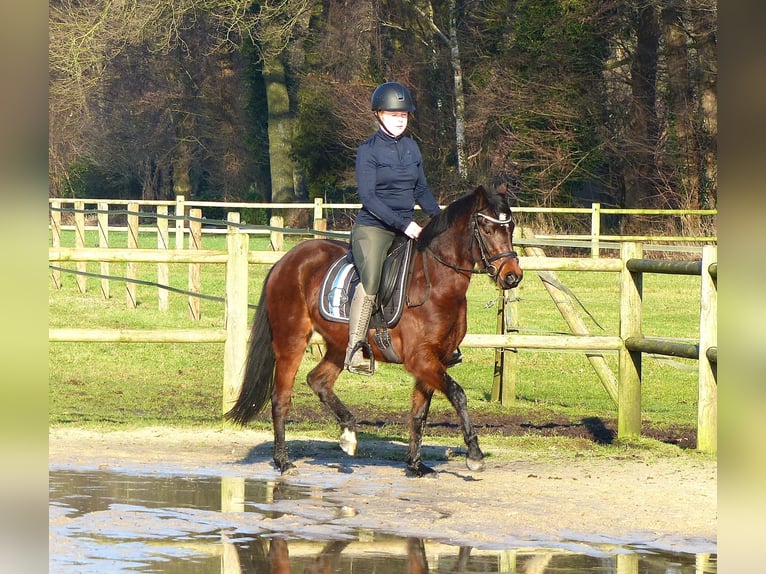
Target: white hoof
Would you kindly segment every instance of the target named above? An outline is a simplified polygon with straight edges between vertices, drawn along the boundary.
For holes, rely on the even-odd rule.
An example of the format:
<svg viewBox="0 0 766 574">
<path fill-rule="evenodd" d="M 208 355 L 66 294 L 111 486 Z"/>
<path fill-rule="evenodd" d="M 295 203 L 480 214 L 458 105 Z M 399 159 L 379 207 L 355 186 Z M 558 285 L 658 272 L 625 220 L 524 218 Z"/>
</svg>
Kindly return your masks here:
<svg viewBox="0 0 766 574">
<path fill-rule="evenodd" d="M 339 441 L 340 448 L 347 454 L 354 457 L 357 445 L 357 440 L 355 432 L 345 428 Z"/>
</svg>

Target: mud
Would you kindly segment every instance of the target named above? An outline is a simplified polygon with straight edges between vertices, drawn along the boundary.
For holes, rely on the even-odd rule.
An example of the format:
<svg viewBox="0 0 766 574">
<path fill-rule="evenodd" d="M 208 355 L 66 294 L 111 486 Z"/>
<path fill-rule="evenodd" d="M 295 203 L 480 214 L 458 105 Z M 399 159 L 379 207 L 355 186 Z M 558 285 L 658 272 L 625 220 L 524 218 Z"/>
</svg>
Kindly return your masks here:
<svg viewBox="0 0 766 574">
<path fill-rule="evenodd" d="M 299 473 L 280 478 L 271 461 L 271 434 L 244 430 L 209 430 L 154 428 L 103 433 L 64 427 L 49 431 L 49 468 L 54 469 L 103 469 L 138 474 L 164 473 L 173 475 L 238 477 L 247 480 L 266 480 L 331 490 L 356 512 L 345 519 L 348 527 L 387 530 L 403 536 L 439 539 L 480 548 L 517 546 L 528 542 L 564 543 L 579 540 L 644 546 L 676 552 L 716 554 L 717 506 L 717 469 L 715 459 L 679 449 L 673 457 L 628 448 L 612 455 L 544 450 L 487 449 L 486 471 L 478 473 L 467 471 L 459 443 L 452 447 L 425 445 L 425 460 L 439 472 L 436 478 L 413 479 L 406 476 L 403 462 L 407 444 L 361 438 L 354 458 L 344 453 L 335 441 L 288 435 L 288 446 Z"/>
</svg>

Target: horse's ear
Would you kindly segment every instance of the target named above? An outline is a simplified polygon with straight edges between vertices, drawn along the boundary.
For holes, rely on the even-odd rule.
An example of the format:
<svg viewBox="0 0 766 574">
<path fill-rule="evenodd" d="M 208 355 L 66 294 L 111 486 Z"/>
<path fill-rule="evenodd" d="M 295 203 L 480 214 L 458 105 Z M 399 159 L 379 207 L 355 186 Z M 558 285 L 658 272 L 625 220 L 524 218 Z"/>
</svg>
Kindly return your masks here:
<svg viewBox="0 0 766 574">
<path fill-rule="evenodd" d="M 488 199 L 487 192 L 483 185 L 478 185 L 474 191 L 474 195 L 477 207 L 477 211 L 485 207 L 489 203 Z"/>
</svg>

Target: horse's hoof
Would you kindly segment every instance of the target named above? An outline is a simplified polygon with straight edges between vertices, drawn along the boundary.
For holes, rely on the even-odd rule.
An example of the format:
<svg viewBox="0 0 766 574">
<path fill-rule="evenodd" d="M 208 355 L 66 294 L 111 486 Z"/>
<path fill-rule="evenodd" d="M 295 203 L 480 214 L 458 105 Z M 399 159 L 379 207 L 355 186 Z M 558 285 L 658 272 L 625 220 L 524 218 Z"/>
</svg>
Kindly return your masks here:
<svg viewBox="0 0 766 574">
<path fill-rule="evenodd" d="M 467 467 L 470 471 L 477 472 L 482 472 L 485 468 L 485 464 L 483 459 L 472 459 L 467 457 L 466 462 Z"/>
<path fill-rule="evenodd" d="M 339 442 L 340 447 L 344 452 L 350 456 L 354 456 L 357 446 L 357 442 L 356 433 L 348 429 L 344 429 Z"/>
<path fill-rule="evenodd" d="M 438 477 L 438 472 L 432 468 L 422 464 L 421 464 L 416 467 L 407 467 L 407 469 L 409 476 L 417 478 L 421 478 L 425 477 L 434 478 Z"/>
</svg>

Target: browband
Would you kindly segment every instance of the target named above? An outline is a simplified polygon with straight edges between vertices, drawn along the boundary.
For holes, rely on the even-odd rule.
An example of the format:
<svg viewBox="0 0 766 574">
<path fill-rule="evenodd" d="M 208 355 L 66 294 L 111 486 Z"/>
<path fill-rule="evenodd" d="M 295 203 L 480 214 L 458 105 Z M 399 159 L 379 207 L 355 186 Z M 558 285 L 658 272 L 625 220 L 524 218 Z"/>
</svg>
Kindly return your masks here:
<svg viewBox="0 0 766 574">
<path fill-rule="evenodd" d="M 499 214 L 499 219 L 482 213 L 477 213 L 477 215 L 486 219 L 494 223 L 502 225 L 509 225 L 512 221 L 510 214 L 502 213 Z"/>
</svg>

